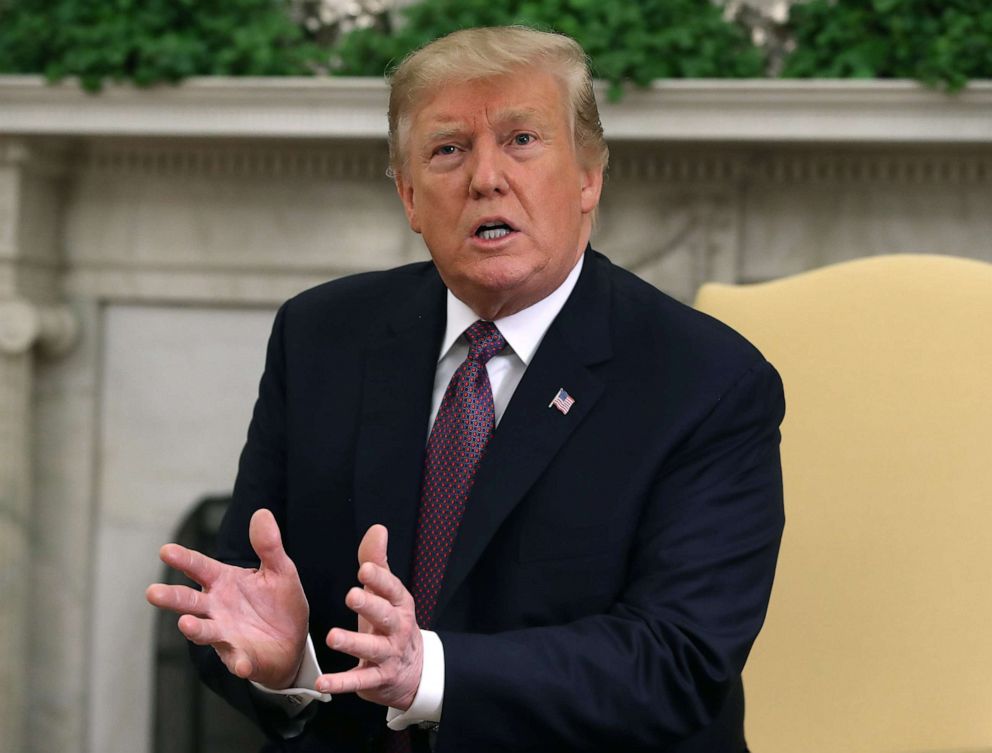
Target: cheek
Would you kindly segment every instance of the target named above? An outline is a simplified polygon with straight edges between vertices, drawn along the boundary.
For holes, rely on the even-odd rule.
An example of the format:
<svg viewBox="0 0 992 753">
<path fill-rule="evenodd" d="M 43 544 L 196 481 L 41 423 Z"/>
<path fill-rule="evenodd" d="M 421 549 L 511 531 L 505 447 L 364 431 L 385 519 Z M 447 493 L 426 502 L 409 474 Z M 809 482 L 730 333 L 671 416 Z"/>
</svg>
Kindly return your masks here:
<svg viewBox="0 0 992 753">
<path fill-rule="evenodd" d="M 430 223 L 447 228 L 451 227 L 452 218 L 457 216 L 461 206 L 454 191 L 450 190 L 444 190 L 444 186 L 439 187 L 434 186 L 421 191 L 417 205 L 418 213 L 423 220 L 430 221 L 436 218 L 444 218 L 443 222 Z"/>
<path fill-rule="evenodd" d="M 557 181 L 549 181 L 543 186 L 541 193 L 547 206 L 552 207 L 559 212 L 559 216 L 563 218 L 579 207 L 581 196 L 581 189 L 578 179 L 573 176 L 570 171 L 563 171 Z"/>
</svg>

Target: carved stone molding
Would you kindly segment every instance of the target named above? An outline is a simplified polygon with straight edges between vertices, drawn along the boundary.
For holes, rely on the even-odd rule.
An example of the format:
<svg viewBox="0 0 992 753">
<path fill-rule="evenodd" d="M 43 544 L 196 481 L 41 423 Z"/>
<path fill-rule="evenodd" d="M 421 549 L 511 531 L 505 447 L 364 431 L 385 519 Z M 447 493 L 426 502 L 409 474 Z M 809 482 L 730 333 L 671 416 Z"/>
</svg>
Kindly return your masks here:
<svg viewBox="0 0 992 753">
<path fill-rule="evenodd" d="M 384 140 L 368 142 L 335 142 L 326 146 L 307 146 L 292 142 L 248 141 L 237 144 L 226 142 L 185 141 L 125 140 L 93 143 L 76 154 L 73 165 L 75 169 L 111 176 L 242 178 L 297 178 L 386 180 L 388 153 Z M 713 155 L 695 151 L 672 155 L 653 144 L 628 155 L 625 149 L 611 158 L 610 178 L 627 180 L 719 182 L 744 177 L 749 169 L 748 152 Z"/>
<path fill-rule="evenodd" d="M 702 226 L 706 228 L 706 233 L 696 256 L 697 264 L 692 281 L 693 293 L 706 281 L 734 282 L 738 279 L 739 265 L 739 225 L 740 209 L 734 196 L 724 193 L 704 196 L 698 209 Z"/>
<path fill-rule="evenodd" d="M 657 82 L 646 88 L 630 88 L 619 103 L 608 103 L 604 85 L 597 86 L 606 133 L 614 140 L 727 143 L 988 143 L 992 138 L 992 82 L 975 82 L 953 97 L 910 81 L 820 80 L 687 80 Z M 368 78 L 192 78 L 180 85 L 142 89 L 125 85 L 109 86 L 98 96 L 87 95 L 73 80 L 50 86 L 40 76 L 1 76 L 0 81 L 0 132 L 90 136 L 253 137 L 368 139 L 384 137 L 387 90 L 383 80 Z"/>
<path fill-rule="evenodd" d="M 889 149 L 867 152 L 862 149 L 831 150 L 823 151 L 742 147 L 718 152 L 650 145 L 636 151 L 624 146 L 611 155 L 610 179 L 670 183 L 704 183 L 723 184 L 759 180 L 768 182 L 813 184 L 837 182 L 992 185 L 992 146 L 977 146 L 964 150 L 936 151 L 928 150 L 904 151 Z"/>
<path fill-rule="evenodd" d="M 699 183 L 722 183 L 741 180 L 747 173 L 747 154 L 739 152 L 714 153 L 652 145 L 632 149 L 625 144 L 611 153 L 608 179 L 613 180 L 676 183 L 692 182 Z"/>
<path fill-rule="evenodd" d="M 0 129 L 0 167 L 17 167 L 28 170 L 36 174 L 52 177 L 64 175 L 67 165 L 66 159 L 69 153 L 69 147 L 63 139 L 44 138 L 38 139 L 28 139 L 6 136 Z"/>
<path fill-rule="evenodd" d="M 5 750 L 24 751 L 24 711 L 27 705 L 25 690 L 27 679 L 28 596 L 27 589 L 31 571 L 30 529 L 31 465 L 31 429 L 32 359 L 28 353 L 16 352 L 0 352 L 0 601 L 3 605 L 0 621 L 0 736 Z M 16 345 L 25 340 L 23 311 L 14 316 L 11 341 Z"/>
<path fill-rule="evenodd" d="M 706 280 L 733 281 L 736 277 L 739 249 L 739 206 L 734 185 L 719 186 L 705 183 L 635 183 L 616 186 L 614 193 L 608 192 L 601 208 L 601 219 L 592 243 L 605 250 L 614 261 L 682 301 L 690 301 L 699 285 Z"/>
<path fill-rule="evenodd" d="M 101 143 L 86 148 L 77 155 L 74 168 L 108 176 L 178 177 L 189 176 L 212 178 L 294 178 L 335 180 L 352 179 L 385 181 L 388 153 L 384 140 L 369 142 L 338 142 L 331 146 L 310 146 L 284 142 L 258 141 L 239 144 L 195 141 L 162 143 L 153 141 Z"/>
<path fill-rule="evenodd" d="M 856 183 L 949 184 L 992 185 L 992 147 L 975 147 L 965 152 L 954 150 L 940 153 L 929 151 L 910 153 L 894 151 L 867 154 L 861 151 L 853 151 L 826 153 L 767 153 L 755 155 L 748 163 L 746 171 L 747 178 L 782 183 L 796 183 L 811 184 L 837 182 Z"/>
<path fill-rule="evenodd" d="M 65 306 L 39 306 L 24 300 L 15 299 L 0 302 L 0 353 L 11 355 L 25 353 L 36 344 L 47 355 L 60 355 L 68 351 L 78 337 L 78 324 L 72 312 Z"/>
<path fill-rule="evenodd" d="M 60 213 L 64 180 L 68 166 L 66 144 L 59 140 L 10 137 L 0 134 L 0 301 L 25 299 L 40 301 L 58 301 Z"/>
<path fill-rule="evenodd" d="M 891 150 L 867 153 L 862 149 L 786 150 L 757 147 L 725 148 L 719 151 L 651 144 L 634 147 L 619 143 L 610 159 L 610 179 L 617 180 L 717 183 L 753 179 L 781 182 L 880 181 L 924 183 L 992 183 L 992 145 L 947 151 L 919 150 L 911 151 Z M 285 142 L 257 141 L 238 144 L 199 141 L 185 142 L 125 141 L 96 143 L 76 153 L 71 167 L 103 175 L 162 177 L 193 176 L 212 178 L 293 178 L 386 180 L 388 153 L 384 142 L 338 142 L 324 146 L 309 146 Z M 52 169 L 63 169 L 64 161 L 48 159 Z M 43 156 L 44 152 L 34 148 L 33 153 Z M 26 156 L 20 148 L 11 151 Z"/>
<path fill-rule="evenodd" d="M 16 298 L 0 301 L 0 456 L 0 601 L 3 605 L 3 616 L 0 620 L 0 738 L 11 751 L 28 750 L 25 743 L 27 692 L 31 662 L 28 657 L 30 602 L 27 588 L 37 565 L 31 543 L 31 516 L 33 512 L 33 437 L 34 359 L 31 351 L 34 346 L 52 353 L 65 353 L 77 337 L 77 321 L 66 307 L 38 305 Z"/>
</svg>

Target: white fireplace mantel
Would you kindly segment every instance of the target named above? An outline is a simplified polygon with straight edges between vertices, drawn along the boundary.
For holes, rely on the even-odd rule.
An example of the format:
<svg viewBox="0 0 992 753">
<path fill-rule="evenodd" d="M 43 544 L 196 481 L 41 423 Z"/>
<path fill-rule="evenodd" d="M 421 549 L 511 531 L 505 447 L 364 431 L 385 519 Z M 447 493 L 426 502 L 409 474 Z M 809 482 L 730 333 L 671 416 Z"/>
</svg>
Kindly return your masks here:
<svg viewBox="0 0 992 753">
<path fill-rule="evenodd" d="M 599 90 L 604 127 L 611 140 L 737 143 L 745 142 L 974 144 L 992 142 L 992 82 L 974 82 L 964 91 L 950 95 L 910 81 L 846 80 L 675 80 L 657 82 L 647 89 L 629 88 L 619 103 L 608 103 L 604 85 Z M 74 80 L 52 85 L 37 76 L 0 76 L 0 134 L 67 136 L 367 139 L 385 135 L 386 83 L 371 78 L 193 78 L 178 86 L 162 85 L 146 89 L 114 84 L 95 95 L 82 91 Z"/>
</svg>

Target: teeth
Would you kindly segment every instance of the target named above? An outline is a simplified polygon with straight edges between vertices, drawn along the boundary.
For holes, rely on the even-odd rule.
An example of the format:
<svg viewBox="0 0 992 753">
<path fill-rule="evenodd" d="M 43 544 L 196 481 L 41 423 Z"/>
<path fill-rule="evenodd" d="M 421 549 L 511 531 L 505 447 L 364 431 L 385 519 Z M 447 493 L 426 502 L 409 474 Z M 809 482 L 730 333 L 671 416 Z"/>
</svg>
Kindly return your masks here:
<svg viewBox="0 0 992 753">
<path fill-rule="evenodd" d="M 510 230 L 504 227 L 497 227 L 499 228 L 483 229 L 479 232 L 480 237 L 487 240 L 492 240 L 504 237 L 510 233 Z"/>
</svg>

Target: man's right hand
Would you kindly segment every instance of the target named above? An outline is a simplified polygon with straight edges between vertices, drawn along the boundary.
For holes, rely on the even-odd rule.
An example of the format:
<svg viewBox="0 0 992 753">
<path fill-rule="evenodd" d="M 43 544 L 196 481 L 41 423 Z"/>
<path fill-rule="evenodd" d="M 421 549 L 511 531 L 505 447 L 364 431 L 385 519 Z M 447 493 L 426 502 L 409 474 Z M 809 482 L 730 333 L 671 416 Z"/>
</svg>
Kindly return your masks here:
<svg viewBox="0 0 992 753">
<path fill-rule="evenodd" d="M 162 561 L 201 585 L 202 591 L 179 585 L 152 584 L 146 591 L 146 598 L 152 605 L 179 613 L 178 628 L 194 644 L 212 646 L 231 673 L 273 689 L 289 687 L 296 677 L 303 659 L 308 626 L 309 608 L 295 565 L 284 550 L 277 524 L 270 510 L 260 509 L 251 518 L 249 529 L 250 542 L 261 563 L 257 570 L 228 565 L 176 544 L 166 544 L 159 550 Z"/>
</svg>

